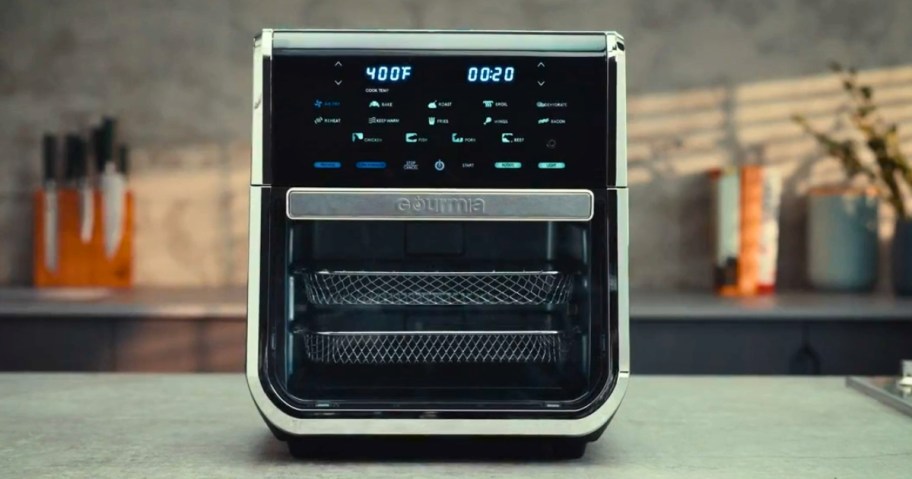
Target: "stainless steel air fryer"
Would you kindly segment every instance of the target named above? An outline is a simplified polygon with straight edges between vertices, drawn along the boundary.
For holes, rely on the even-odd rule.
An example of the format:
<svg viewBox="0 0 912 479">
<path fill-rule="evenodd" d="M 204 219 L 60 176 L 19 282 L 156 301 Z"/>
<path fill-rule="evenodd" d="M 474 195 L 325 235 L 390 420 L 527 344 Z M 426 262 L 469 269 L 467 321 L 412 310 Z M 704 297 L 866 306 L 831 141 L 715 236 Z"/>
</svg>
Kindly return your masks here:
<svg viewBox="0 0 912 479">
<path fill-rule="evenodd" d="M 617 411 L 629 380 L 625 59 L 623 38 L 612 32 L 326 31 L 264 30 L 255 41 L 248 297 L 247 378 L 254 401 L 273 432 L 301 454 L 314 440 L 358 436 L 534 437 L 551 443 L 560 456 L 580 457 L 587 442 L 596 440 Z"/>
</svg>

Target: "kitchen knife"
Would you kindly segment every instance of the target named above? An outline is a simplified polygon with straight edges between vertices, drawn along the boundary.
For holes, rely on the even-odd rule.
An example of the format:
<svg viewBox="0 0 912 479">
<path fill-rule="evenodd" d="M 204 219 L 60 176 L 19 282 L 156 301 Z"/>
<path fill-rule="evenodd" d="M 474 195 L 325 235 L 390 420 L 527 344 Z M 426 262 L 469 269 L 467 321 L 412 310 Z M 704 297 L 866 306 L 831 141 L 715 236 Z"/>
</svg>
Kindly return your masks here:
<svg viewBox="0 0 912 479">
<path fill-rule="evenodd" d="M 102 195 L 104 243 L 106 256 L 109 258 L 113 257 L 122 240 L 124 232 L 124 215 L 126 187 L 124 175 L 118 169 L 113 156 L 113 149 L 116 125 L 115 120 L 105 117 L 101 130 L 100 147 L 101 166 L 100 171 L 100 187 Z"/>
<path fill-rule="evenodd" d="M 79 196 L 79 225 L 80 239 L 84 242 L 88 242 L 91 238 L 91 230 L 93 218 L 92 201 L 92 192 L 89 184 L 87 166 L 86 143 L 79 135 L 69 134 L 66 138 L 66 180 L 75 187 Z"/>
<path fill-rule="evenodd" d="M 53 135 L 45 135 L 43 139 L 42 150 L 44 181 L 43 222 L 44 226 L 43 233 L 44 266 L 47 271 L 56 271 L 58 267 L 58 244 L 59 240 L 58 219 L 57 172 L 57 141 Z"/>
</svg>

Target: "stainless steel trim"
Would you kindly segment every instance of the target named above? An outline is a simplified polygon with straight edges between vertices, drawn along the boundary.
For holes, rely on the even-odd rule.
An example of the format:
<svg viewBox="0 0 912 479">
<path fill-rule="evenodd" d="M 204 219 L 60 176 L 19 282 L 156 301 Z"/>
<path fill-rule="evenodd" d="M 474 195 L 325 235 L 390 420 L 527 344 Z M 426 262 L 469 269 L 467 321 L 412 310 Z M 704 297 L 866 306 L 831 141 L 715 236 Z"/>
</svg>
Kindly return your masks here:
<svg viewBox="0 0 912 479">
<path fill-rule="evenodd" d="M 405 49 L 412 50 L 544 51 L 551 52 L 602 52 L 606 50 L 606 32 L 542 32 L 520 31 L 451 31 L 417 30 L 276 30 L 274 34 L 274 49 L 352 49 L 391 50 Z M 607 33 L 609 38 L 615 38 L 615 33 Z"/>
<path fill-rule="evenodd" d="M 251 392 L 260 409 L 263 411 L 262 400 L 258 400 L 256 390 L 265 397 L 265 402 L 270 402 L 262 391 L 258 377 L 259 324 L 260 288 L 261 274 L 260 265 L 262 225 L 262 196 L 267 187 L 251 185 L 249 195 L 248 265 L 247 288 L 247 326 L 246 349 L 246 373 Z"/>
<path fill-rule="evenodd" d="M 556 271 L 459 271 L 391 271 L 369 270 L 322 270 L 314 272 L 318 274 L 353 274 L 371 276 L 371 275 L 382 276 L 388 275 L 409 276 L 443 276 L 462 275 L 485 276 L 520 275 L 536 276 L 543 275 L 559 275 L 563 273 Z"/>
<path fill-rule="evenodd" d="M 584 436 L 595 431 L 609 421 L 617 410 L 626 392 L 629 380 L 629 373 L 619 373 L 614 389 L 601 407 L 589 415 L 578 419 L 529 419 L 525 420 L 509 419 L 347 419 L 334 418 L 300 419 L 288 415 L 277 408 L 266 395 L 257 375 L 255 357 L 251 361 L 251 337 L 248 333 L 248 351 L 247 382 L 255 403 L 263 415 L 276 427 L 289 434 L 302 435 L 487 435 L 495 436 L 520 435 Z M 249 321 L 258 322 L 258 318 L 252 317 Z"/>
<path fill-rule="evenodd" d="M 262 42 L 263 46 L 263 56 L 266 58 L 271 58 L 272 56 L 274 45 L 274 39 L 275 29 L 263 29 L 261 33 Z"/>
<path fill-rule="evenodd" d="M 618 290 L 618 328 L 619 370 L 623 373 L 629 373 L 630 369 L 629 317 L 629 235 L 629 194 L 627 189 L 616 189 L 617 199 L 617 250 L 618 266 L 617 270 Z"/>
<path fill-rule="evenodd" d="M 609 52 L 609 55 L 618 48 L 618 44 L 623 43 L 623 39 L 620 35 L 615 32 L 606 31 L 602 33 L 605 35 L 606 51 Z"/>
<path fill-rule="evenodd" d="M 606 31 L 605 33 L 608 38 L 608 52 L 618 49 L 624 50 L 625 41 L 624 37 L 619 33 L 615 31 Z"/>
<path fill-rule="evenodd" d="M 627 171 L 627 119 L 626 56 L 623 50 L 617 49 L 609 53 L 609 57 L 615 57 L 617 64 L 617 80 L 616 85 L 609 85 L 609 88 L 615 88 L 617 94 L 616 117 L 616 159 L 615 164 L 616 166 L 615 185 L 619 187 L 624 187 L 628 186 Z"/>
<path fill-rule="evenodd" d="M 452 330 L 421 330 L 419 331 L 407 330 L 389 331 L 316 331 L 311 334 L 330 336 L 371 335 L 407 335 L 411 336 L 428 335 L 528 335 L 539 336 L 543 335 L 552 336 L 556 336 L 560 334 L 558 331 L 548 330 L 464 330 L 460 331 Z"/>
<path fill-rule="evenodd" d="M 260 36 L 254 41 L 253 82 L 252 106 L 253 110 L 252 118 L 251 157 L 250 185 L 263 185 L 263 122 L 265 108 L 263 94 L 263 58 L 271 56 L 272 30 L 263 30 Z"/>
<path fill-rule="evenodd" d="M 886 389 L 881 385 L 874 382 L 879 378 L 863 377 L 855 377 L 851 376 L 846 378 L 845 382 L 847 387 L 854 389 L 896 410 L 909 416 L 912 416 L 912 399 L 907 399 L 892 391 Z"/>
<path fill-rule="evenodd" d="M 479 190 L 457 189 L 374 189 L 292 188 L 286 194 L 286 216 L 293 220 L 380 220 L 395 221 L 410 220 L 433 221 L 450 220 L 485 221 L 588 221 L 593 217 L 593 192 L 586 190 Z"/>
</svg>

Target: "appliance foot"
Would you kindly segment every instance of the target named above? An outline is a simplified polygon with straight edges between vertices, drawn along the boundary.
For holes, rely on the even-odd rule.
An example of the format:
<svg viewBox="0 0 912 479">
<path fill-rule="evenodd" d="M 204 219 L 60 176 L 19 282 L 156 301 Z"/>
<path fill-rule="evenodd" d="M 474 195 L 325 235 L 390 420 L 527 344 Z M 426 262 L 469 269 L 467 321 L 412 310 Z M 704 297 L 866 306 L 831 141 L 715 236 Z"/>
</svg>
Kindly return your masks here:
<svg viewBox="0 0 912 479">
<path fill-rule="evenodd" d="M 585 437 L 550 437 L 528 438 L 504 437 L 485 438 L 469 437 L 441 437 L 431 438 L 414 436 L 408 437 L 312 437 L 288 437 L 286 442 L 290 455 L 297 459 L 401 459 L 462 460 L 467 459 L 504 461 L 522 459 L 543 460 L 547 461 L 580 459 L 584 454 L 588 443 Z"/>
<path fill-rule="evenodd" d="M 289 438 L 286 442 L 291 456 L 297 459 L 313 459 L 321 456 L 323 451 L 318 441 L 316 441 L 311 438 Z"/>
<path fill-rule="evenodd" d="M 576 438 L 565 438 L 563 439 L 555 439 L 551 446 L 553 454 L 555 459 L 566 460 L 578 459 L 584 456 L 588 442 L 584 439 Z"/>
</svg>

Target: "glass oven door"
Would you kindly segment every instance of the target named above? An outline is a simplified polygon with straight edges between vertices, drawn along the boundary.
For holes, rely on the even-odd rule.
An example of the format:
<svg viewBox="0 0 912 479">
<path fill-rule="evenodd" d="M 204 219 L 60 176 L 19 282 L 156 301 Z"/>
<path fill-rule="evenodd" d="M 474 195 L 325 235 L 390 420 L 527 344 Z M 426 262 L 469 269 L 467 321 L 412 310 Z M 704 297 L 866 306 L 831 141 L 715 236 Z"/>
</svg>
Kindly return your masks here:
<svg viewBox="0 0 912 479">
<path fill-rule="evenodd" d="M 264 244 L 268 244 L 268 350 L 264 351 L 264 366 L 283 401 L 296 411 L 354 410 L 405 411 L 529 410 L 576 411 L 588 406 L 611 378 L 608 301 L 608 196 L 605 191 L 462 191 L 318 190 L 271 188 L 263 208 L 268 210 Z"/>
</svg>

